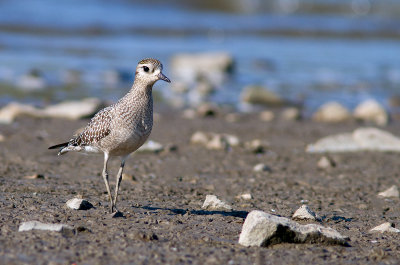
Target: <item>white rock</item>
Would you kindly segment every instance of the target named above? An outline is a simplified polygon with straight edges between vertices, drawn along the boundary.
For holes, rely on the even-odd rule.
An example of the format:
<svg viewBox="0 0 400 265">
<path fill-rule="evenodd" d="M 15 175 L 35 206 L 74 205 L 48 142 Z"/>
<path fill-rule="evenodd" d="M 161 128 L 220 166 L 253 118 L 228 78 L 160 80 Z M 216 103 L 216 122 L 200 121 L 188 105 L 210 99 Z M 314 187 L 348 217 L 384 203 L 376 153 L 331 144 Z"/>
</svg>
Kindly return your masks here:
<svg viewBox="0 0 400 265">
<path fill-rule="evenodd" d="M 59 118 L 63 118 L 67 119 L 76 120 L 81 118 L 90 117 L 98 111 L 102 104 L 100 100 L 95 98 L 87 98 L 82 100 L 74 101 L 67 101 L 56 104 L 55 105 L 51 105 L 43 109 L 43 117 Z"/>
<path fill-rule="evenodd" d="M 355 109 L 353 113 L 353 116 L 357 119 L 374 122 L 379 125 L 384 126 L 382 125 L 387 125 L 389 118 L 387 113 L 383 106 L 381 105 L 376 101 L 372 99 L 363 102 L 358 105 Z"/>
<path fill-rule="evenodd" d="M 35 91 L 42 90 L 46 87 L 46 83 L 44 79 L 41 77 L 28 74 L 20 77 L 19 78 L 16 83 L 16 86 L 20 88 L 25 91 Z"/>
<path fill-rule="evenodd" d="M 262 111 L 261 113 L 260 111 L 259 117 L 261 121 L 269 122 L 273 120 L 275 116 L 275 114 L 271 111 Z"/>
<path fill-rule="evenodd" d="M 324 156 L 322 157 L 321 157 L 317 164 L 317 167 L 320 169 L 327 169 L 331 168 L 335 166 L 335 164 L 332 160 L 325 156 Z"/>
<path fill-rule="evenodd" d="M 287 218 L 275 216 L 261 211 L 252 211 L 247 216 L 242 229 L 239 239 L 239 244 L 246 246 L 267 246 L 282 243 L 321 243 L 332 244 L 347 245 L 348 238 L 333 229 L 314 224 L 301 225 Z"/>
<path fill-rule="evenodd" d="M 93 206 L 89 201 L 79 198 L 75 198 L 68 200 L 66 203 L 67 207 L 68 207 L 75 210 L 87 210 L 93 207 Z"/>
<path fill-rule="evenodd" d="M 307 205 L 303 205 L 298 209 L 296 210 L 292 217 L 292 219 L 297 220 L 320 220 L 320 219 Z"/>
<path fill-rule="evenodd" d="M 397 186 L 395 185 L 392 186 L 388 189 L 384 191 L 379 193 L 378 196 L 384 197 L 387 198 L 399 198 L 399 191 Z"/>
<path fill-rule="evenodd" d="M 209 142 L 210 138 L 210 135 L 206 134 L 205 132 L 197 131 L 191 137 L 190 142 L 193 144 L 200 144 L 205 145 Z"/>
<path fill-rule="evenodd" d="M 149 140 L 138 149 L 137 152 L 153 152 L 155 153 L 163 151 L 164 148 L 163 145 L 157 142 L 150 140 Z"/>
<path fill-rule="evenodd" d="M 225 79 L 227 73 L 233 69 L 234 60 L 230 54 L 222 52 L 213 52 L 211 53 L 185 54 L 177 54 L 172 57 L 171 62 L 171 66 L 173 74 L 177 80 L 180 80 L 186 83 L 193 83 L 199 78 L 203 78 L 210 82 L 214 85 L 220 85 Z"/>
<path fill-rule="evenodd" d="M 400 230 L 395 228 L 394 228 L 393 224 L 389 222 L 386 222 L 382 224 L 373 228 L 368 232 L 373 233 L 378 233 L 376 232 L 382 233 L 387 232 L 400 233 Z"/>
<path fill-rule="evenodd" d="M 253 171 L 257 172 L 270 171 L 270 169 L 266 164 L 260 163 L 258 164 L 257 164 L 253 167 Z"/>
<path fill-rule="evenodd" d="M 294 107 L 289 107 L 291 108 L 287 108 L 282 111 L 281 116 L 283 120 L 292 121 L 301 119 L 301 113 L 299 109 Z"/>
<path fill-rule="evenodd" d="M 244 200 L 251 200 L 253 198 L 251 194 L 250 193 L 247 193 L 239 195 L 239 199 L 240 198 Z"/>
<path fill-rule="evenodd" d="M 29 221 L 27 222 L 23 222 L 19 227 L 19 232 L 29 231 L 34 230 L 42 230 L 59 232 L 64 233 L 69 233 L 73 234 L 75 229 L 71 226 L 64 224 L 58 224 L 42 223 L 38 221 Z"/>
<path fill-rule="evenodd" d="M 212 210 L 232 210 L 232 207 L 226 203 L 217 198 L 215 195 L 207 195 L 205 200 L 202 206 L 203 209 Z"/>
<path fill-rule="evenodd" d="M 14 121 L 16 117 L 24 115 L 32 116 L 36 116 L 36 117 L 40 116 L 41 113 L 34 107 L 29 105 L 17 103 L 18 102 L 12 102 L 0 109 L 0 123 L 10 123 Z"/>
<path fill-rule="evenodd" d="M 360 128 L 351 133 L 346 133 L 329 136 L 323 138 L 314 143 L 307 146 L 306 151 L 311 153 L 330 152 L 345 152 L 368 151 L 396 152 L 400 152 L 400 139 L 388 132 L 374 128 Z"/>
<path fill-rule="evenodd" d="M 245 143 L 245 148 L 250 151 L 254 153 L 264 153 L 265 151 L 270 145 L 268 141 L 258 139 L 254 139 L 250 141 Z"/>
<path fill-rule="evenodd" d="M 284 104 L 285 104 L 285 102 L 280 96 L 264 87 L 249 85 L 251 86 L 244 87 L 241 93 L 240 97 L 242 102 L 267 106 L 280 106 Z"/>
<path fill-rule="evenodd" d="M 341 122 L 349 120 L 351 117 L 349 110 L 339 103 L 337 102 L 328 102 L 321 106 L 314 114 L 312 118 L 314 120 L 320 122 Z"/>
</svg>

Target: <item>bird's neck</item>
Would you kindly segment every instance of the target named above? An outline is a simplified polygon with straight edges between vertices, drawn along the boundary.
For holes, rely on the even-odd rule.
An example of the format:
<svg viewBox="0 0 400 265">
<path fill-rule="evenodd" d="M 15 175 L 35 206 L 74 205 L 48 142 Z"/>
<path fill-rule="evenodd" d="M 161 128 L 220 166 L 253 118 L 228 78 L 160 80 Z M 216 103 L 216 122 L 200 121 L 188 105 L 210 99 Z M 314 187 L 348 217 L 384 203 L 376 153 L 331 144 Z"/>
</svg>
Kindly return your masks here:
<svg viewBox="0 0 400 265">
<path fill-rule="evenodd" d="M 146 100 L 147 98 L 147 100 L 152 98 L 152 90 L 153 84 L 151 84 L 145 85 L 135 80 L 130 90 L 127 95 L 128 97 L 139 98 Z"/>
</svg>

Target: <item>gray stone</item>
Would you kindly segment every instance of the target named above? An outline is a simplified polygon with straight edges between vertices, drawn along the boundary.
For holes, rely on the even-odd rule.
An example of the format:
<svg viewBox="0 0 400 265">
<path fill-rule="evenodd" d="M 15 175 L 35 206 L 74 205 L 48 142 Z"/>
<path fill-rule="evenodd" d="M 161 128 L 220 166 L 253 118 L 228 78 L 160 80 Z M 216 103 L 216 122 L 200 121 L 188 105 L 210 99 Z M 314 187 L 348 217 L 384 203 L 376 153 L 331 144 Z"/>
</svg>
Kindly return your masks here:
<svg viewBox="0 0 400 265">
<path fill-rule="evenodd" d="M 164 149 L 163 145 L 157 142 L 150 140 L 149 140 L 138 149 L 137 152 L 148 152 L 157 153 L 163 151 Z"/>
<path fill-rule="evenodd" d="M 303 205 L 298 209 L 296 210 L 292 217 L 292 219 L 297 220 L 316 220 L 320 221 L 320 217 L 315 214 L 307 205 Z"/>
<path fill-rule="evenodd" d="M 317 167 L 320 169 L 327 169 L 331 168 L 335 166 L 335 164 L 332 160 L 325 156 L 324 156 L 322 157 L 321 157 L 317 164 Z"/>
<path fill-rule="evenodd" d="M 393 224 L 389 222 L 386 222 L 369 230 L 370 233 L 382 233 L 387 232 L 396 233 L 400 233 L 400 230 L 395 228 Z"/>
<path fill-rule="evenodd" d="M 301 113 L 299 109 L 294 107 L 291 107 L 284 109 L 281 114 L 281 117 L 283 120 L 292 121 L 301 119 Z"/>
<path fill-rule="evenodd" d="M 262 111 L 261 113 L 260 111 L 259 117 L 261 121 L 268 122 L 272 121 L 275 117 L 275 114 L 271 111 Z"/>
<path fill-rule="evenodd" d="M 342 235 L 334 229 L 315 224 L 302 225 L 287 218 L 275 216 L 264 212 L 255 210 L 249 213 L 243 225 L 239 240 L 239 244 L 246 246 L 260 246 L 265 247 L 271 245 L 282 243 L 320 243 L 329 244 L 348 245 L 348 238 Z"/>
<path fill-rule="evenodd" d="M 209 53 L 185 54 L 183 53 L 174 55 L 171 60 L 171 65 L 173 74 L 176 78 L 176 79 L 190 84 L 195 82 L 200 79 L 204 79 L 208 81 L 213 85 L 219 86 L 226 78 L 226 74 L 232 71 L 234 64 L 233 58 L 230 54 L 223 52 L 211 52 Z"/>
<path fill-rule="evenodd" d="M 233 135 L 227 134 L 206 133 L 204 132 L 198 131 L 193 134 L 190 140 L 191 143 L 204 145 L 207 149 L 216 150 L 227 149 L 231 147 L 235 147 L 239 145 L 241 143 L 240 142 L 239 138 Z"/>
<path fill-rule="evenodd" d="M 382 192 L 379 193 L 378 196 L 386 198 L 399 198 L 399 191 L 397 186 L 395 185 L 392 186 L 386 190 Z"/>
<path fill-rule="evenodd" d="M 329 136 L 323 138 L 314 143 L 307 146 L 306 151 L 311 153 L 332 152 L 346 152 L 369 151 L 394 152 L 400 152 L 400 139 L 388 132 L 374 128 L 360 128 L 351 133 L 346 133 Z"/>
<path fill-rule="evenodd" d="M 331 123 L 340 122 L 346 121 L 352 118 L 351 117 L 349 110 L 339 103 L 337 102 L 328 102 L 321 106 L 314 114 L 312 118 L 314 120 L 320 122 L 333 122 Z"/>
<path fill-rule="evenodd" d="M 6 141 L 5 140 L 5 136 L 1 134 L 0 135 L 0 142 Z"/>
<path fill-rule="evenodd" d="M 93 207 L 93 206 L 89 201 L 79 198 L 75 198 L 68 200 L 66 203 L 67 207 L 68 207 L 75 210 L 87 210 Z"/>
<path fill-rule="evenodd" d="M 266 164 L 260 163 L 258 164 L 257 164 L 253 167 L 253 171 L 258 172 L 271 171 L 271 170 Z"/>
<path fill-rule="evenodd" d="M 43 114 L 42 117 L 61 118 L 75 120 L 91 116 L 97 112 L 100 108 L 102 106 L 102 102 L 98 99 L 94 98 L 87 98 L 82 100 L 72 101 L 67 101 L 63 102 L 53 105 L 48 106 L 42 110 Z"/>
<path fill-rule="evenodd" d="M 264 87 L 251 85 L 244 88 L 241 93 L 241 101 L 247 103 L 251 104 L 255 104 L 267 106 L 280 106 L 284 104 L 285 104 L 285 100 L 283 100 L 280 96 Z"/>
<path fill-rule="evenodd" d="M 213 195 L 206 195 L 206 198 L 202 206 L 203 209 L 212 210 L 232 210 L 232 207 L 226 203 L 217 198 L 217 196 Z"/>
<path fill-rule="evenodd" d="M 357 119 L 365 121 L 370 121 L 382 126 L 387 125 L 389 118 L 387 113 L 383 106 L 373 99 L 362 102 L 354 109 L 353 116 Z"/>
<path fill-rule="evenodd" d="M 75 229 L 71 226 L 64 224 L 60 224 L 42 223 L 38 221 L 27 221 L 29 222 L 24 222 L 20 224 L 19 229 L 18 231 L 21 232 L 35 230 L 39 230 L 52 231 L 59 232 L 66 235 L 75 233 Z"/>
</svg>

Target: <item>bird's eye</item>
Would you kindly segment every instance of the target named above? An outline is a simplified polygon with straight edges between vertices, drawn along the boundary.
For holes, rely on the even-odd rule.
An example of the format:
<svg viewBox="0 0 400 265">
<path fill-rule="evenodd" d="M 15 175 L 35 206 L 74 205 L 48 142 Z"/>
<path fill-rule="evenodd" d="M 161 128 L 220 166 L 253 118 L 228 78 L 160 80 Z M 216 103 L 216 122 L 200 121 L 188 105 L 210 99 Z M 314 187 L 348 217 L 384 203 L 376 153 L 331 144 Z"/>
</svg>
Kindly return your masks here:
<svg viewBox="0 0 400 265">
<path fill-rule="evenodd" d="M 149 67 L 145 66 L 143 66 L 143 70 L 146 72 L 150 71 L 149 70 Z"/>
</svg>

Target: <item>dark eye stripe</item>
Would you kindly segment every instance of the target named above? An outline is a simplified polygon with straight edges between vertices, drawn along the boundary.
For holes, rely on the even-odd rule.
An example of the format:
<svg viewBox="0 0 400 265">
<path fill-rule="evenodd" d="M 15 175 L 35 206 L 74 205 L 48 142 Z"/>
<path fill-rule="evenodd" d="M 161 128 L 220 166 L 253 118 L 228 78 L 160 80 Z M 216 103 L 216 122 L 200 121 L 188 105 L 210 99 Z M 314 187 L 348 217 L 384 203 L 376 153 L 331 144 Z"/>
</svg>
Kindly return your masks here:
<svg viewBox="0 0 400 265">
<path fill-rule="evenodd" d="M 143 66 L 143 70 L 146 72 L 150 71 L 149 70 L 149 67 L 145 66 Z"/>
</svg>

